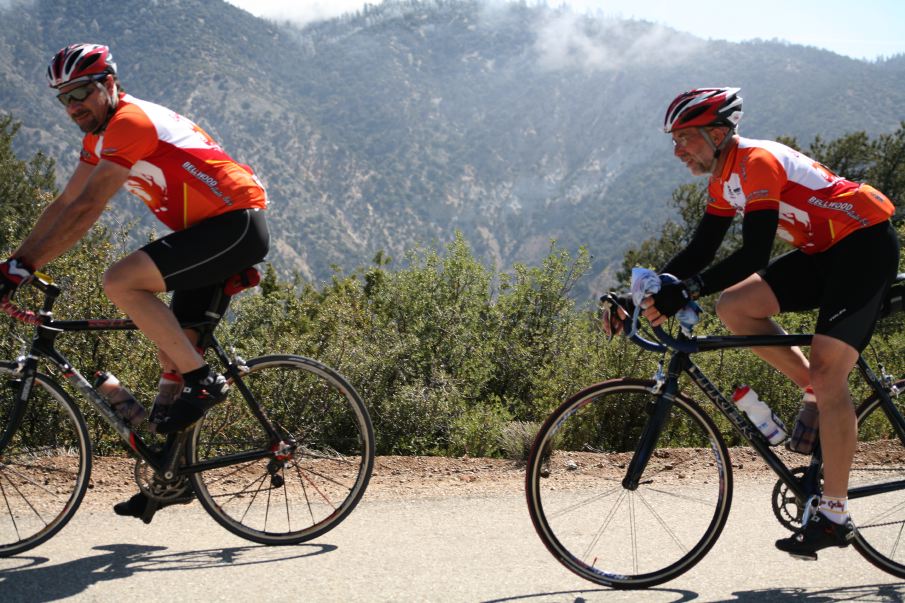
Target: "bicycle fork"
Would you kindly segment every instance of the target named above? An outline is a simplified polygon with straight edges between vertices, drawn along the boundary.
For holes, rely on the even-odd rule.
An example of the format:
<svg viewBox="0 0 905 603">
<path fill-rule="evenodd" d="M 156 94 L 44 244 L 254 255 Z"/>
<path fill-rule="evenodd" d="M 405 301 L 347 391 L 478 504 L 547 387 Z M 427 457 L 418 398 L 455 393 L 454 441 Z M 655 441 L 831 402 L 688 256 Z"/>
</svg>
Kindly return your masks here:
<svg viewBox="0 0 905 603">
<path fill-rule="evenodd" d="M 657 396 L 648 408 L 649 417 L 645 424 L 637 445 L 622 482 L 623 487 L 628 490 L 633 491 L 637 489 L 664 426 L 668 418 L 678 391 L 678 377 L 687 364 L 688 356 L 683 353 L 676 353 L 671 356 L 665 380 L 661 376 L 663 372 L 659 372 L 656 389 Z"/>
</svg>

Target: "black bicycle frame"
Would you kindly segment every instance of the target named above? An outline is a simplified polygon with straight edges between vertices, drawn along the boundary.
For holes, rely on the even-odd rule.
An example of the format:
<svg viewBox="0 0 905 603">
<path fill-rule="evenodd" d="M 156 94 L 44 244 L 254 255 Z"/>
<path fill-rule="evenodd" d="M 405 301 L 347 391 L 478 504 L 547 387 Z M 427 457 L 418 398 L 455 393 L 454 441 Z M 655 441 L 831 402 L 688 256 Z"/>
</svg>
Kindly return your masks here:
<svg viewBox="0 0 905 603">
<path fill-rule="evenodd" d="M 647 340 L 635 341 L 647 349 L 671 353 L 666 375 L 659 387 L 650 417 L 647 421 L 622 483 L 627 489 L 635 489 L 640 482 L 657 440 L 669 415 L 672 404 L 679 392 L 678 381 L 681 373 L 685 373 L 733 426 L 736 430 L 759 454 L 799 501 L 806 501 L 810 496 L 819 493 L 820 469 L 822 458 L 819 441 L 812 453 L 810 463 L 802 478 L 796 478 L 785 464 L 773 451 L 768 441 L 747 416 L 725 397 L 690 358 L 691 353 L 727 349 L 772 346 L 808 346 L 814 337 L 808 334 L 783 334 L 756 336 L 717 336 L 678 340 L 695 346 L 692 351 L 679 351 L 665 345 Z M 905 419 L 895 406 L 886 387 L 859 354 L 857 365 L 864 379 L 880 399 L 880 403 L 901 441 L 905 444 Z M 847 496 L 851 499 L 905 489 L 905 480 L 879 485 L 870 485 L 850 489 Z"/>
<path fill-rule="evenodd" d="M 46 294 L 44 304 L 28 354 L 18 359 L 21 382 L 13 411 L 8 422 L 7 436 L 12 437 L 24 416 L 28 401 L 38 370 L 38 359 L 44 357 L 51 361 L 73 387 L 87 398 L 133 453 L 149 464 L 156 473 L 169 480 L 177 476 L 236 464 L 270 456 L 270 451 L 264 450 L 234 454 L 194 464 L 179 465 L 188 432 L 171 433 L 160 453 L 149 447 L 135 431 L 113 409 L 55 346 L 56 338 L 63 332 L 92 331 L 137 330 L 137 326 L 128 319 L 53 320 L 51 310 L 60 290 L 54 285 L 45 283 L 38 287 Z M 242 366 L 231 360 L 213 335 L 219 316 L 210 311 L 211 320 L 199 323 L 182 323 L 182 327 L 200 331 L 202 344 L 214 351 L 234 385 L 242 394 L 250 410 L 268 434 L 272 444 L 278 444 L 282 437 L 242 380 Z M 215 299 L 211 307 L 215 309 L 221 300 Z M 0 441 L 0 450 L 7 443 Z"/>
</svg>

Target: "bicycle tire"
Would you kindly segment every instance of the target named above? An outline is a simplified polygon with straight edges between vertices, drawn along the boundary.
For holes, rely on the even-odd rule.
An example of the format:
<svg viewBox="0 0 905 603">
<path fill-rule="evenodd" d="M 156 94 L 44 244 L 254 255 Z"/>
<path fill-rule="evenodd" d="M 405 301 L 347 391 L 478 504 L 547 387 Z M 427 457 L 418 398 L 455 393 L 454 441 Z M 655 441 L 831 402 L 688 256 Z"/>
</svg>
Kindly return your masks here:
<svg viewBox="0 0 905 603">
<path fill-rule="evenodd" d="M 526 494 L 531 519 L 540 538 L 555 558 L 572 572 L 596 584 L 622 589 L 641 589 L 668 581 L 686 572 L 706 555 L 723 529 L 730 510 L 732 495 L 732 470 L 725 442 L 714 422 L 691 398 L 678 394 L 637 489 L 628 490 L 621 483 L 655 398 L 653 380 L 618 379 L 592 385 L 567 399 L 546 419 L 532 445 L 526 470 Z"/>
<path fill-rule="evenodd" d="M 42 544 L 65 526 L 77 510 L 87 490 L 91 468 L 91 447 L 86 424 L 76 404 L 57 382 L 42 373 L 37 374 L 24 415 L 16 426 L 12 424 L 11 417 L 19 387 L 16 363 L 0 361 L 0 377 L 4 381 L 0 390 L 0 425 L 4 426 L 0 438 L 0 557 L 6 557 L 27 551 Z"/>
<path fill-rule="evenodd" d="M 250 360 L 242 379 L 274 424 L 288 438 L 294 438 L 298 444 L 291 458 L 278 459 L 261 425 L 253 416 L 237 387 L 232 388 L 227 401 L 214 407 L 195 428 L 187 444 L 187 454 L 191 463 L 210 461 L 222 455 L 258 450 L 268 452 L 267 456 L 258 460 L 191 474 L 191 480 L 201 504 L 214 519 L 232 533 L 251 541 L 270 545 L 299 543 L 318 537 L 341 523 L 360 501 L 370 479 L 375 456 L 373 426 L 366 407 L 354 388 L 340 375 L 321 363 L 301 356 L 273 355 Z"/>
<path fill-rule="evenodd" d="M 865 497 L 849 498 L 849 509 L 857 530 L 853 545 L 863 557 L 879 569 L 901 578 L 905 578 L 905 546 L 902 541 L 902 535 L 905 530 L 905 505 L 902 498 L 905 487 L 905 443 L 897 437 L 888 416 L 883 411 L 878 397 L 875 393 L 857 409 L 858 427 L 858 442 L 849 478 L 849 488 L 900 481 L 902 486 L 889 492 Z M 905 396 L 896 395 L 893 399 L 900 413 L 905 412 Z M 905 378 L 895 384 L 896 391 L 905 392 Z"/>
</svg>

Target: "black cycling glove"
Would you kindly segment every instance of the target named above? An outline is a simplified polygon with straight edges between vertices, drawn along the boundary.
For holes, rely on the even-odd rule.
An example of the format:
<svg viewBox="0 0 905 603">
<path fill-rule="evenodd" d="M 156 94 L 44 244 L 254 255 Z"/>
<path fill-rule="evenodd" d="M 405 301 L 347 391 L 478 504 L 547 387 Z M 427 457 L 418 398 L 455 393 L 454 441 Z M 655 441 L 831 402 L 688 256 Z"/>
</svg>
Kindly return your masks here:
<svg viewBox="0 0 905 603">
<path fill-rule="evenodd" d="M 674 315 L 691 301 L 693 301 L 687 287 L 683 282 L 677 282 L 673 283 L 662 283 L 660 291 L 652 295 L 654 305 L 662 316 L 670 317 Z"/>
<path fill-rule="evenodd" d="M 8 300 L 20 286 L 27 283 L 33 278 L 34 270 L 20 260 L 15 258 L 11 258 L 0 264 L 0 300 Z"/>
</svg>

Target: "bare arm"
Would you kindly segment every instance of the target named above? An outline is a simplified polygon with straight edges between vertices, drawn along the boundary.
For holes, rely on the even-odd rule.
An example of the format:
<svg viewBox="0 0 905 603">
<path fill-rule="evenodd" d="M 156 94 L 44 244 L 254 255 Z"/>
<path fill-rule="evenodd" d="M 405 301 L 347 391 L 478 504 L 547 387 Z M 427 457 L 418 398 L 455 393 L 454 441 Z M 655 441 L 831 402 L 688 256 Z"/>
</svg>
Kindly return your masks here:
<svg viewBox="0 0 905 603">
<path fill-rule="evenodd" d="M 107 202 L 125 182 L 129 174 L 129 169 L 109 161 L 103 160 L 96 167 L 81 163 L 74 172 L 62 194 L 44 211 L 30 234 L 13 255 L 35 269 L 39 269 L 67 251 L 83 237 L 100 216 Z"/>
<path fill-rule="evenodd" d="M 63 210 L 83 189 L 94 167 L 84 162 L 79 162 L 63 191 L 53 202 L 46 207 L 36 222 L 27 238 L 13 254 L 13 257 L 19 257 L 19 253 L 26 242 L 42 238 Z"/>
</svg>

